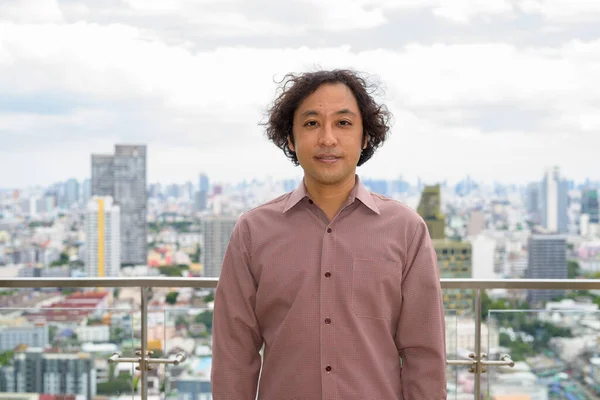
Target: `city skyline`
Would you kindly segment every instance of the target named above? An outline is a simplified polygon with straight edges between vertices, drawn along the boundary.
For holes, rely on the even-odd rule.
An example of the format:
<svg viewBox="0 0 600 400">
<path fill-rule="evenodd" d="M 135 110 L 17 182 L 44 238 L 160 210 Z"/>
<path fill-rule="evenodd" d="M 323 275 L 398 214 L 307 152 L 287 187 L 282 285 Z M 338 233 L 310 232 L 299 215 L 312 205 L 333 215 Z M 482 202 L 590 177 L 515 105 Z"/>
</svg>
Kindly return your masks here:
<svg viewBox="0 0 600 400">
<path fill-rule="evenodd" d="M 383 181 L 390 183 L 400 181 L 408 184 L 413 188 L 418 188 L 419 183 L 424 186 L 431 185 L 440 185 L 444 187 L 455 187 L 463 185 L 468 181 L 472 185 L 484 185 L 491 187 L 498 185 L 519 187 L 523 189 L 532 184 L 539 184 L 544 178 L 545 172 L 556 167 L 549 167 L 544 170 L 540 170 L 538 176 L 529 181 L 523 182 L 499 181 L 501 180 L 487 181 L 477 180 L 470 173 L 452 180 L 442 179 L 423 180 L 420 176 L 407 176 L 401 175 L 389 178 L 380 178 L 356 172 L 362 181 Z M 151 192 L 156 185 L 160 185 L 162 193 L 175 186 L 182 187 L 193 185 L 194 190 L 198 189 L 198 179 L 199 175 L 210 176 L 210 185 L 222 186 L 237 185 L 254 181 L 259 183 L 272 182 L 283 183 L 287 192 L 293 190 L 296 186 L 290 187 L 287 182 L 291 181 L 298 182 L 302 179 L 302 173 L 278 178 L 268 175 L 243 178 L 235 178 L 231 180 L 213 180 L 211 175 L 204 173 L 198 173 L 190 179 L 176 181 L 168 178 L 164 181 L 147 181 L 147 190 Z M 55 181 L 26 186 L 14 187 L 0 187 L 0 191 L 50 189 L 59 184 L 68 184 L 75 181 L 79 186 L 87 183 L 91 185 L 91 176 L 85 176 L 80 179 L 73 176 L 59 178 Z M 573 179 L 569 176 L 565 176 L 560 169 L 562 178 L 568 183 L 573 183 L 575 187 L 588 188 L 600 188 L 600 179 L 593 179 L 589 177 L 584 177 L 580 179 Z M 82 194 L 84 189 L 78 189 Z"/>
<path fill-rule="evenodd" d="M 239 0 L 202 2 L 174 1 L 65 2 L 56 0 L 24 1 L 3 1 L 0 20 L 0 187 L 22 187 L 56 181 L 73 174 L 78 180 L 89 174 L 89 154 L 109 152 L 114 143 L 148 144 L 148 181 L 194 181 L 198 171 L 207 171 L 216 182 L 272 175 L 275 179 L 301 175 L 276 147 L 268 142 L 259 123 L 276 93 L 276 80 L 286 73 L 324 68 L 353 68 L 378 78 L 385 88 L 379 97 L 395 115 L 391 138 L 358 173 L 372 178 L 420 177 L 427 182 L 459 179 L 468 174 L 477 180 L 523 183 L 539 179 L 542 170 L 557 164 L 569 179 L 600 179 L 596 162 L 600 125 L 596 110 L 600 95 L 600 71 L 596 54 L 600 53 L 600 7 L 591 2 L 518 2 L 505 0 L 398 2 L 366 0 L 350 4 L 338 0 L 324 3 L 305 0 L 292 1 L 286 8 L 265 0 L 251 7 Z"/>
</svg>

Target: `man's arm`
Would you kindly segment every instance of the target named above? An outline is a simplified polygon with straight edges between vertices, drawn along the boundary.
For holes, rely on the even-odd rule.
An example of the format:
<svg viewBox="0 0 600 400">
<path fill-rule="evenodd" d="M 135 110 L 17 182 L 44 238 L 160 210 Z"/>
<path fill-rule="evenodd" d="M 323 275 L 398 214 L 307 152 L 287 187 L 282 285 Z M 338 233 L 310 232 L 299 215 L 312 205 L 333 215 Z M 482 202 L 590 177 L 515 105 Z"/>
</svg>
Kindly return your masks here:
<svg viewBox="0 0 600 400">
<path fill-rule="evenodd" d="M 246 220 L 242 218 L 237 222 L 228 245 L 215 295 L 213 322 L 213 337 L 211 381 L 214 400 L 255 400 L 261 363 L 259 351 L 262 346 L 262 338 L 255 313 L 256 283 L 250 269 L 250 239 Z"/>
<path fill-rule="evenodd" d="M 436 254 L 425 223 L 421 220 L 416 229 L 415 234 L 409 247 L 403 272 L 402 292 L 403 304 L 396 337 L 396 345 L 403 360 L 401 376 L 404 399 L 411 400 L 446 400 L 446 361 L 445 322 L 437 259 Z"/>
</svg>

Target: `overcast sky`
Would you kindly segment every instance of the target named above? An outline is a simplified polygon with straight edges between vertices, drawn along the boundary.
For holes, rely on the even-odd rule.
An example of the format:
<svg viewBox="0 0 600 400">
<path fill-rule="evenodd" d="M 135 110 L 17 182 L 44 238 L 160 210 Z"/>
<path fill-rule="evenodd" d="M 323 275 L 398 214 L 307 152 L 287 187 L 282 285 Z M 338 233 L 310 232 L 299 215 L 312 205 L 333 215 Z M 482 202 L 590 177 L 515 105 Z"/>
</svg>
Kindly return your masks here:
<svg viewBox="0 0 600 400">
<path fill-rule="evenodd" d="M 198 173 L 205 172 L 214 180 L 301 176 L 301 170 L 290 163 L 265 137 L 260 123 L 277 87 L 273 80 L 287 73 L 324 68 L 352 68 L 367 73 L 382 83 L 386 91 L 379 97 L 395 115 L 390 139 L 370 161 L 358 170 L 361 175 L 373 177 L 455 181 L 468 174 L 477 179 L 520 183 L 540 179 L 546 166 L 559 165 L 566 176 L 573 179 L 600 178 L 600 1 L 585 0 L 86 0 L 0 0 L 0 188 L 21 187 L 90 176 L 90 154 L 112 152 L 115 143 L 147 143 L 149 182 L 196 182 Z"/>
</svg>

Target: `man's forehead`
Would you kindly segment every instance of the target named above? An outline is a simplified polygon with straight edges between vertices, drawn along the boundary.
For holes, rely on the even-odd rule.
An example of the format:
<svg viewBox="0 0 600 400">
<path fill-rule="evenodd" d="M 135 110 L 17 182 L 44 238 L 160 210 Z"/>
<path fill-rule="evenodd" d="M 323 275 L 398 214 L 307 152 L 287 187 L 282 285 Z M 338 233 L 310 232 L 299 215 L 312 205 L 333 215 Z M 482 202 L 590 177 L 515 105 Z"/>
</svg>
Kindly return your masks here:
<svg viewBox="0 0 600 400">
<path fill-rule="evenodd" d="M 357 101 L 352 91 L 345 85 L 340 83 L 338 88 L 331 88 L 334 84 L 329 84 L 329 88 L 324 88 L 324 84 L 320 86 L 317 90 L 305 98 L 299 105 L 296 112 L 301 115 L 320 113 L 326 110 L 327 113 L 336 113 L 340 114 L 347 113 L 352 113 L 356 114 L 358 111 L 358 106 Z"/>
</svg>

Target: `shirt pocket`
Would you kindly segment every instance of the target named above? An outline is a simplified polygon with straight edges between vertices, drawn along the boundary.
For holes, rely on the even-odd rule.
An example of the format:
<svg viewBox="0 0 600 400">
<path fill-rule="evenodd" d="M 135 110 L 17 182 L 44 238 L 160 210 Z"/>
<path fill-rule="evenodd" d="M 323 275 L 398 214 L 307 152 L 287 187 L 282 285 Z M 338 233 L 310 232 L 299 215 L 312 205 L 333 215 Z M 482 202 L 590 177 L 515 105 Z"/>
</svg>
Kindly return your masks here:
<svg viewBox="0 0 600 400">
<path fill-rule="evenodd" d="M 397 262 L 369 259 L 355 258 L 353 262 L 352 291 L 352 307 L 355 314 L 359 317 L 375 318 L 388 320 L 392 316 L 395 309 L 400 306 L 401 290 L 401 265 Z"/>
</svg>

